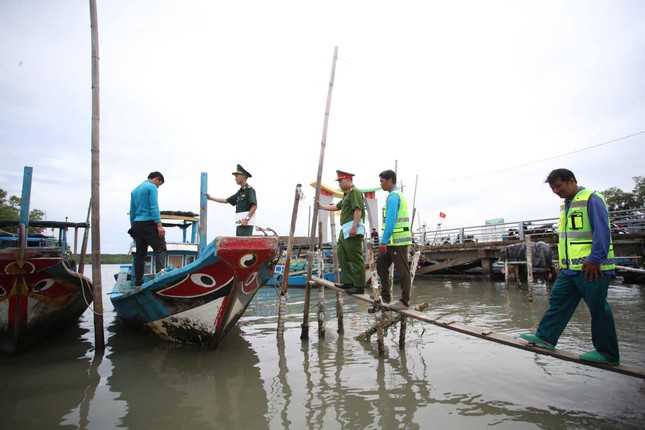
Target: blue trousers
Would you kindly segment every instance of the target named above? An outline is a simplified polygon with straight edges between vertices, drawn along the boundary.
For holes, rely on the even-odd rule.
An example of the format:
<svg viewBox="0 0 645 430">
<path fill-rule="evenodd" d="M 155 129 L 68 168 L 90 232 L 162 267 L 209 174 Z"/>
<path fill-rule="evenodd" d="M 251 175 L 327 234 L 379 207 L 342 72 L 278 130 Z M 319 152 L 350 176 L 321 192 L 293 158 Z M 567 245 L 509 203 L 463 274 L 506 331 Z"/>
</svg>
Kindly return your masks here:
<svg viewBox="0 0 645 430">
<path fill-rule="evenodd" d="M 591 330 L 593 346 L 599 352 L 609 361 L 619 361 L 619 352 L 617 336 L 612 312 L 607 299 L 608 289 L 611 275 L 604 275 L 595 281 L 586 280 L 582 271 L 574 275 L 567 275 L 561 272 L 556 279 L 550 295 L 549 307 L 543 316 L 536 332 L 537 336 L 553 345 L 557 344 L 558 340 L 576 309 L 581 299 L 585 301 L 589 309 L 591 317 Z"/>
</svg>

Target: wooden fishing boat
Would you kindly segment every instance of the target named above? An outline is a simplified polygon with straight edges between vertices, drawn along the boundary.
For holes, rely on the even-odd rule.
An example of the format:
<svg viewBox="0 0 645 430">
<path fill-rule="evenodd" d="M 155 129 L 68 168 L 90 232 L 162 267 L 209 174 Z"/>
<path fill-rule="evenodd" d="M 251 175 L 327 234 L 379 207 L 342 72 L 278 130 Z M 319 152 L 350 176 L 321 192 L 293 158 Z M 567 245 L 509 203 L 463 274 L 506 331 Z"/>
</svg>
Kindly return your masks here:
<svg viewBox="0 0 645 430">
<path fill-rule="evenodd" d="M 93 286 L 91 280 L 77 271 L 76 265 L 68 251 L 67 230 L 72 227 L 77 234 L 79 228 L 88 229 L 89 225 L 85 223 L 57 222 L 53 221 L 36 221 L 28 222 L 28 215 L 21 213 L 21 220 L 0 220 L 0 272 L 0 351 L 7 353 L 16 353 L 52 337 L 75 324 L 91 303 L 93 299 Z M 24 212 L 28 213 L 31 169 L 26 167 L 25 172 L 29 179 L 29 186 L 23 188 L 23 207 L 27 208 Z M 29 235 L 29 228 L 51 229 L 58 232 L 58 236 L 49 236 L 37 233 Z"/>
<path fill-rule="evenodd" d="M 306 264 L 303 270 L 294 269 L 294 265 L 290 265 L 291 269 L 289 272 L 288 283 L 288 287 L 305 287 L 307 283 L 307 273 Z M 275 270 L 275 276 L 268 281 L 267 286 L 281 286 L 284 279 L 284 264 L 277 264 Z M 335 277 L 333 271 L 324 271 L 321 277 L 317 270 L 313 270 L 312 275 L 333 282 Z M 301 262 L 295 262 L 296 265 L 301 263 Z M 302 263 L 306 263 L 304 260 Z"/>
<path fill-rule="evenodd" d="M 118 317 L 128 326 L 150 333 L 167 340 L 214 349 L 244 313 L 259 288 L 265 285 L 272 276 L 279 253 L 279 236 L 218 237 L 206 246 L 200 246 L 206 242 L 205 228 L 199 229 L 199 219 L 205 217 L 204 203 L 200 217 L 162 214 L 162 221 L 166 229 L 176 226 L 184 231 L 183 241 L 173 242 L 167 241 L 167 251 L 166 272 L 156 273 L 151 249 L 147 260 L 143 286 L 134 286 L 133 265 L 122 265 L 110 298 Z M 188 240 L 186 233 L 189 228 L 193 233 Z M 201 195 L 205 196 L 205 187 L 203 183 Z"/>
<path fill-rule="evenodd" d="M 307 259 L 308 245 L 298 245 L 293 248 L 289 266 L 288 287 L 304 287 L 307 283 L 307 274 L 308 264 Z M 323 244 L 322 252 L 317 251 L 314 260 L 312 271 L 312 275 L 334 282 L 334 273 L 331 252 L 331 244 Z M 284 245 L 281 250 L 281 258 L 278 262 L 275 268 L 274 276 L 267 282 L 267 286 L 281 286 L 284 280 L 285 272 L 286 247 Z M 318 261 L 322 257 L 322 268 Z"/>
</svg>

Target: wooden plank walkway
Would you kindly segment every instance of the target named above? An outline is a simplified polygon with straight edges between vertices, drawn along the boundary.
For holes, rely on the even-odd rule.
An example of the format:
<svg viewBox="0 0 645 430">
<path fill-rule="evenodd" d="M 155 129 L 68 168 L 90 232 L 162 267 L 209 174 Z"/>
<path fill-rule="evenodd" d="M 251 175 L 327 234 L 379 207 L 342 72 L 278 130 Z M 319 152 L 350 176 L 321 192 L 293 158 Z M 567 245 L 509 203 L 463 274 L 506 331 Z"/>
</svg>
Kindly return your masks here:
<svg viewBox="0 0 645 430">
<path fill-rule="evenodd" d="M 532 344 L 518 337 L 514 337 L 489 330 L 473 327 L 451 320 L 445 320 L 429 314 L 409 309 L 407 310 L 393 311 L 405 316 L 443 328 L 455 331 L 464 334 L 499 343 L 505 345 L 564 360 L 644 379 L 645 381 L 645 369 L 635 366 L 622 364 L 617 366 L 608 365 L 580 360 L 579 353 L 575 353 L 556 348 L 552 351 Z M 327 288 L 347 294 L 343 289 L 338 288 L 331 282 L 321 278 L 316 277 L 312 277 L 312 281 Z M 371 304 L 375 303 L 369 294 L 353 294 L 351 296 L 358 300 Z M 389 308 L 385 304 L 384 307 Z"/>
</svg>

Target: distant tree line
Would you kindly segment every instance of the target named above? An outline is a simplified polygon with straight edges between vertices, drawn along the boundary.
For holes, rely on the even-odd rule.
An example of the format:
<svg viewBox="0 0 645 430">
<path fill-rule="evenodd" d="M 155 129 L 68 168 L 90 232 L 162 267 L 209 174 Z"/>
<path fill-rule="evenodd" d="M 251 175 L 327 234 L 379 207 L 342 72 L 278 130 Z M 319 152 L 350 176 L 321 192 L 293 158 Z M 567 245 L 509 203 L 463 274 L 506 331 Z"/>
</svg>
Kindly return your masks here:
<svg viewBox="0 0 645 430">
<path fill-rule="evenodd" d="M 634 180 L 635 186 L 631 192 L 626 192 L 616 187 L 612 187 L 602 192 L 606 198 L 609 211 L 629 210 L 645 208 L 645 177 L 639 176 L 631 178 Z"/>
<path fill-rule="evenodd" d="M 128 264 L 132 263 L 133 256 L 126 254 L 100 254 L 100 264 Z M 75 254 L 73 257 L 75 261 L 80 261 L 80 255 Z M 86 257 L 86 264 L 90 264 L 90 257 L 88 254 Z"/>
<path fill-rule="evenodd" d="M 20 220 L 20 210 L 22 202 L 21 198 L 16 196 L 11 196 L 7 198 L 8 194 L 6 191 L 0 188 L 0 220 Z M 42 221 L 45 215 L 45 212 L 39 209 L 32 209 L 29 214 L 29 221 Z M 37 232 L 40 228 L 30 228 L 28 232 L 33 233 Z"/>
</svg>

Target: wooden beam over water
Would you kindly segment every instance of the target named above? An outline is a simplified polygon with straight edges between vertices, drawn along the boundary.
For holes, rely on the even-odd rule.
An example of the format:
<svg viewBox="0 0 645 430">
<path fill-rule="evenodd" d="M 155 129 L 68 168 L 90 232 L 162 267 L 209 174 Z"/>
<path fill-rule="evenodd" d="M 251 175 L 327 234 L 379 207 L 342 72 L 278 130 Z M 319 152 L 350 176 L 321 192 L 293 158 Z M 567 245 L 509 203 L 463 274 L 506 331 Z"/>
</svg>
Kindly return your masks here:
<svg viewBox="0 0 645 430">
<path fill-rule="evenodd" d="M 579 354 L 557 348 L 551 351 L 529 343 L 523 339 L 495 332 L 490 330 L 473 327 L 457 322 L 453 320 L 441 319 L 437 316 L 430 314 L 417 311 L 410 309 L 405 310 L 395 311 L 404 316 L 409 317 L 443 328 L 505 345 L 564 360 L 644 379 L 645 381 L 645 369 L 639 367 L 622 364 L 617 366 L 603 364 L 580 360 Z M 312 277 L 313 282 L 339 292 L 345 292 L 345 290 L 335 287 L 333 283 L 321 278 L 316 277 Z M 375 303 L 369 294 L 353 294 L 351 296 L 358 300 L 371 304 Z"/>
</svg>

